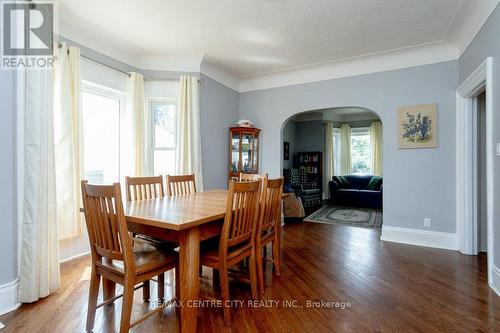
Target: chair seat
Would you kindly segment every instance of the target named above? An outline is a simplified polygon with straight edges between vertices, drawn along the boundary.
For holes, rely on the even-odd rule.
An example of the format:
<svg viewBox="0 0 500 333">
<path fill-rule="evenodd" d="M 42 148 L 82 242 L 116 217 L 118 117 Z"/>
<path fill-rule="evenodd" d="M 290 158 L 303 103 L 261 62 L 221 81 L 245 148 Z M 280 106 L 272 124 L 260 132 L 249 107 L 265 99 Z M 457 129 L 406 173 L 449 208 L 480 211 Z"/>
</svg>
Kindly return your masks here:
<svg viewBox="0 0 500 333">
<path fill-rule="evenodd" d="M 267 244 L 275 238 L 275 232 L 272 230 L 266 230 L 261 234 L 260 241 L 261 246 L 263 246 Z"/>
<path fill-rule="evenodd" d="M 210 244 L 207 246 L 203 246 L 201 250 L 201 254 L 200 259 L 201 264 L 208 267 L 217 268 L 219 265 L 219 246 L 209 246 Z M 241 255 L 252 251 L 252 244 L 250 244 L 237 249 L 229 251 L 229 254 L 227 258 L 229 265 L 233 264 L 233 260 L 235 260 L 234 262 L 238 262 L 237 258 Z"/>
<path fill-rule="evenodd" d="M 178 259 L 177 252 L 165 250 L 160 250 L 154 246 L 144 241 L 138 241 L 134 243 L 133 251 L 136 270 L 136 274 L 139 274 L 154 270 L 167 265 L 175 263 Z M 123 261 L 115 260 L 111 261 L 104 261 L 100 260 L 95 263 L 98 266 L 105 269 L 111 270 L 122 275 L 124 274 L 124 268 Z"/>
</svg>

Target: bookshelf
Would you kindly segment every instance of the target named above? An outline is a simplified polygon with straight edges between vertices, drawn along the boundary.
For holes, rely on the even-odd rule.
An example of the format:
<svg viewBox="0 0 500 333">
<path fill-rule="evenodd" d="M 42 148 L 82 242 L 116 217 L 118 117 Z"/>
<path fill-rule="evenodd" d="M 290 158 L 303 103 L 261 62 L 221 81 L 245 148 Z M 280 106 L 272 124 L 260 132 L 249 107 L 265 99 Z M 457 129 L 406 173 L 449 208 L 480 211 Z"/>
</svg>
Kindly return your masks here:
<svg viewBox="0 0 500 333">
<path fill-rule="evenodd" d="M 309 183 L 316 183 L 316 188 L 322 189 L 323 184 L 322 179 L 322 152 L 298 152 L 296 155 L 296 167 L 299 168 L 304 167 L 306 171 L 306 181 Z"/>
</svg>

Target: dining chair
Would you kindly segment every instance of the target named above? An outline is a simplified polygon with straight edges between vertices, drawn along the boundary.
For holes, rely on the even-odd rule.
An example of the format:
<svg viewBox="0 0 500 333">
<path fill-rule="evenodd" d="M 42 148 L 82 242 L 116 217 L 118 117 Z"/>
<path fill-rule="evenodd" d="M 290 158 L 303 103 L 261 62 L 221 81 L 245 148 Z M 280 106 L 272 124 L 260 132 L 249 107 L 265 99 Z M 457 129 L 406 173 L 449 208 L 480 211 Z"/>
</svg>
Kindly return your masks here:
<svg viewBox="0 0 500 333">
<path fill-rule="evenodd" d="M 276 275 L 280 277 L 280 252 L 278 236 L 278 230 L 281 226 L 281 204 L 283 188 L 283 177 L 276 179 L 264 179 L 263 193 L 261 195 L 259 214 L 256 231 L 255 241 L 256 263 L 259 291 L 262 295 L 265 288 L 263 266 L 263 262 L 267 260 L 266 255 L 262 255 L 263 251 L 270 242 L 272 245 L 272 259 L 268 260 L 273 263 Z"/>
<path fill-rule="evenodd" d="M 176 195 L 182 195 L 192 193 L 196 193 L 195 177 L 193 173 L 189 175 L 177 175 L 175 176 L 167 175 L 167 193 L 169 196 Z"/>
<path fill-rule="evenodd" d="M 230 304 L 227 303 L 230 299 L 228 269 L 247 258 L 250 260 L 250 279 L 244 279 L 245 282 L 249 282 L 251 286 L 251 293 L 253 300 L 258 297 L 254 247 L 255 241 L 255 235 L 258 213 L 258 206 L 261 184 L 261 180 L 249 182 L 230 182 L 228 194 L 226 210 L 222 230 L 220 237 L 219 244 L 211 247 L 203 248 L 200 259 L 201 264 L 218 271 L 223 309 L 224 321 L 227 326 L 231 326 Z"/>
<path fill-rule="evenodd" d="M 102 306 L 113 303 L 116 299 L 123 297 L 121 313 L 120 333 L 128 332 L 130 328 L 141 322 L 155 313 L 163 310 L 163 306 L 158 306 L 155 310 L 148 312 L 132 323 L 131 319 L 134 291 L 143 286 L 143 282 L 170 270 L 175 268 L 176 282 L 177 287 L 178 268 L 178 255 L 172 251 L 161 251 L 146 242 L 132 242 L 132 238 L 129 234 L 123 208 L 121 195 L 120 184 L 116 183 L 112 185 L 89 185 L 87 181 L 83 179 L 81 186 L 84 210 L 91 251 L 92 263 L 86 327 L 87 331 L 92 330 L 94 325 L 96 309 Z M 112 296 L 101 303 L 97 304 L 100 283 L 101 277 L 107 285 L 111 285 L 114 291 L 116 283 L 123 285 L 123 294 L 118 296 Z M 176 286 L 176 296 L 178 297 L 179 290 Z"/>
<path fill-rule="evenodd" d="M 164 197 L 163 179 L 161 175 L 159 176 L 132 177 L 128 176 L 125 177 L 126 197 L 127 201 L 133 201 L 160 198 Z M 134 240 L 144 241 L 148 242 L 157 247 L 160 247 L 164 249 L 173 249 L 179 245 L 177 243 L 160 240 L 148 235 L 137 234 L 133 234 Z M 157 292 L 159 300 L 164 298 L 164 274 L 160 274 L 157 281 L 158 285 Z M 149 281 L 144 281 L 143 294 L 143 299 L 146 301 L 150 299 L 150 285 Z"/>
<path fill-rule="evenodd" d="M 262 179 L 268 178 L 268 173 L 262 174 L 243 173 L 240 173 L 239 178 L 239 180 L 240 182 L 249 181 L 264 180 Z"/>
</svg>

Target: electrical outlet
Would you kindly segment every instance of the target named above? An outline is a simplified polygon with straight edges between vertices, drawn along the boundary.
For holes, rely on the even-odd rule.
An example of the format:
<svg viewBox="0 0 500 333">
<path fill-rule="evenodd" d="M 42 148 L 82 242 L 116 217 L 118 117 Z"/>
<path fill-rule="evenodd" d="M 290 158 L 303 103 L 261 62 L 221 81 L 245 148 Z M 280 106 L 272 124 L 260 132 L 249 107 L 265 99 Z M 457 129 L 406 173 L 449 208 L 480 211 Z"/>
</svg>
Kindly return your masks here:
<svg viewBox="0 0 500 333">
<path fill-rule="evenodd" d="M 429 218 L 424 218 L 424 227 L 430 227 L 431 225 L 431 219 Z"/>
</svg>

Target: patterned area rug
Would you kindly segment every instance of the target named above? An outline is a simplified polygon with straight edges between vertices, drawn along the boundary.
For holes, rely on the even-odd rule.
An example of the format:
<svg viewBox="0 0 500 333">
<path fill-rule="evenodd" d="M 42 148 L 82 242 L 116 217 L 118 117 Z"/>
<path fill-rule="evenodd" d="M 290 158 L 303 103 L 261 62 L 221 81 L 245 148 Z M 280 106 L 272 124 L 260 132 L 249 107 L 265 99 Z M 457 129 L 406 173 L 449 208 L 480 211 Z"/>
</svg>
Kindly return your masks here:
<svg viewBox="0 0 500 333">
<path fill-rule="evenodd" d="M 344 207 L 325 205 L 304 219 L 304 221 L 309 222 L 332 224 L 341 225 L 346 225 L 365 228 L 381 228 L 382 224 L 382 211 L 375 209 Z"/>
</svg>

